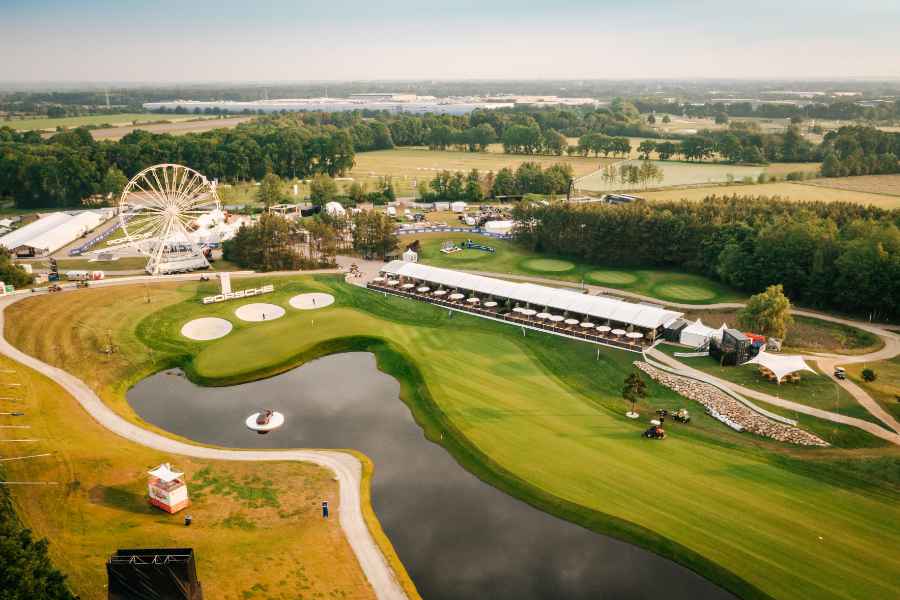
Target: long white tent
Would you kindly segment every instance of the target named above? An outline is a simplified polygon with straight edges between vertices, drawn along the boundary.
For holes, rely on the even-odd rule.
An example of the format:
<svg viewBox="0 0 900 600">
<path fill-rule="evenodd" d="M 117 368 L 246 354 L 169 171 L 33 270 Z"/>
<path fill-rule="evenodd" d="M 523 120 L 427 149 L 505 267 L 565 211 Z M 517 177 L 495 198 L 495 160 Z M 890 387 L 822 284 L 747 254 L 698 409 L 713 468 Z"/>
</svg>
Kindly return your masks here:
<svg viewBox="0 0 900 600">
<path fill-rule="evenodd" d="M 87 210 L 74 213 L 58 212 L 47 215 L 0 238 L 0 245 L 11 251 L 23 254 L 27 253 L 39 256 L 50 254 L 74 241 L 87 232 L 95 228 L 112 216 L 110 210 Z"/>
<path fill-rule="evenodd" d="M 618 322 L 650 330 L 654 330 L 667 325 L 681 317 L 683 313 L 667 310 L 659 307 L 627 302 L 606 297 L 592 296 L 572 291 L 528 283 L 518 283 L 415 263 L 396 260 L 386 264 L 380 271 L 395 277 L 404 277 L 449 288 L 465 290 L 497 298 L 503 298 L 537 307 L 544 307 L 580 315 L 586 315 L 596 320 Z"/>
</svg>

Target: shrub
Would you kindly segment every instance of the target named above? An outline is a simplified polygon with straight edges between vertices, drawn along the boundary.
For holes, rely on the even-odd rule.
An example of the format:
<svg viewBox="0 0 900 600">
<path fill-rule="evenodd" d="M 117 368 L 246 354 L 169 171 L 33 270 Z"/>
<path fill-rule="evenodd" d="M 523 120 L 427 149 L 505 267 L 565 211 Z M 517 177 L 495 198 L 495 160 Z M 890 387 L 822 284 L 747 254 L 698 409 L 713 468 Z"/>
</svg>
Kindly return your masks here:
<svg viewBox="0 0 900 600">
<path fill-rule="evenodd" d="M 877 374 L 871 368 L 867 368 L 862 370 L 861 374 L 864 381 L 869 382 L 874 382 L 877 378 Z"/>
</svg>

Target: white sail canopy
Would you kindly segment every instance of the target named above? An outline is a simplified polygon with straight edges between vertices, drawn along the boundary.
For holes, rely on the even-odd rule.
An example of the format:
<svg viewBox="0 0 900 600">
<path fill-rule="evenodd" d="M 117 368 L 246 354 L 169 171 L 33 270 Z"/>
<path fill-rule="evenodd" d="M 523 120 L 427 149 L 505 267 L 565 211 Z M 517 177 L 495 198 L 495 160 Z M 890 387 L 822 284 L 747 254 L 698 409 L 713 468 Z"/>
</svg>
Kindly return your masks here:
<svg viewBox="0 0 900 600">
<path fill-rule="evenodd" d="M 801 371 L 807 371 L 815 374 L 817 372 L 807 365 L 802 356 L 796 355 L 776 355 L 760 351 L 756 356 L 744 364 L 757 364 L 771 371 L 779 382 L 787 375 Z"/>
</svg>

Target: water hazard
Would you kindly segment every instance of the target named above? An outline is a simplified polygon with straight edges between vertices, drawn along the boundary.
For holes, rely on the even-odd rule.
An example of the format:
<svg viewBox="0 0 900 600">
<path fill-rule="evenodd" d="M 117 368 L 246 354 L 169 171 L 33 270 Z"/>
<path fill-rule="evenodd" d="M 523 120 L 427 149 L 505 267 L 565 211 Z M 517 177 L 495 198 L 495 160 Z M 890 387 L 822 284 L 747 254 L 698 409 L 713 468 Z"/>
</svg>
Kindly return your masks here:
<svg viewBox="0 0 900 600">
<path fill-rule="evenodd" d="M 399 398 L 399 382 L 376 369 L 374 356 L 367 353 L 346 353 L 323 358 L 269 379 L 236 386 L 211 388 L 194 385 L 176 371 L 161 372 L 138 383 L 128 394 L 128 402 L 143 419 L 173 433 L 205 443 L 244 448 L 355 448 L 370 456 L 376 466 L 372 494 L 375 512 L 424 599 L 428 600 L 489 598 L 496 600 L 583 599 L 724 599 L 732 596 L 687 569 L 635 546 L 595 533 L 549 515 L 487 485 L 461 467 L 442 447 L 426 440 L 406 405 Z M 267 435 L 254 434 L 243 425 L 247 416 L 261 408 L 272 408 L 286 415 L 285 427 Z"/>
</svg>

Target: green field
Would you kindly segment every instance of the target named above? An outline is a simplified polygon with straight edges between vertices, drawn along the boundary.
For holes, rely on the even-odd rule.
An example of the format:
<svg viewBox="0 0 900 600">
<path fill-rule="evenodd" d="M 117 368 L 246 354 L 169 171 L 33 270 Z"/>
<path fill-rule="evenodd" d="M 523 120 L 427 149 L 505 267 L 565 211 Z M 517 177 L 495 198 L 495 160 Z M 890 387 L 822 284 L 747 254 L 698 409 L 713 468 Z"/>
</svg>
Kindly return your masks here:
<svg viewBox="0 0 900 600">
<path fill-rule="evenodd" d="M 883 407 L 896 419 L 900 419 L 900 357 L 896 357 L 890 360 L 867 363 L 848 364 L 845 368 L 850 378 L 864 389 Z M 876 381 L 868 382 L 862 379 L 861 371 L 866 368 L 872 369 L 876 375 Z"/>
<path fill-rule="evenodd" d="M 123 113 L 121 114 L 103 114 L 71 117 L 53 118 L 36 118 L 0 120 L 0 127 L 7 126 L 20 131 L 33 130 L 55 130 L 60 127 L 65 128 L 74 128 L 87 125 L 96 126 L 108 124 L 113 126 L 122 125 L 130 125 L 136 123 L 148 123 L 164 121 L 174 122 L 203 118 L 197 115 L 165 115 L 142 113 Z"/>
<path fill-rule="evenodd" d="M 722 183 L 728 182 L 730 177 L 732 181 L 740 181 L 746 177 L 755 179 L 765 170 L 765 166 L 752 166 L 702 162 L 670 161 L 651 161 L 662 170 L 663 178 L 662 182 L 651 182 L 645 187 L 654 188 L 663 188 L 677 186 L 687 186 Z M 598 172 L 576 181 L 576 186 L 582 190 L 596 192 L 606 192 L 622 190 L 639 190 L 640 186 L 619 181 L 614 183 L 603 181 L 601 174 Z M 635 159 L 620 163 L 640 166 L 642 161 Z"/>
<path fill-rule="evenodd" d="M 634 269 L 600 268 L 596 265 L 587 265 L 561 258 L 531 254 L 510 241 L 463 233 L 436 233 L 402 236 L 401 241 L 407 244 L 416 239 L 421 243 L 419 258 L 420 262 L 440 267 L 489 272 L 512 275 L 527 275 L 576 283 L 583 282 L 650 296 L 665 301 L 693 304 L 736 301 L 746 298 L 742 294 L 704 277 L 690 274 L 650 269 Z M 440 252 L 443 242 L 450 241 L 459 244 L 471 239 L 494 248 L 494 253 L 471 250 L 449 254 Z"/>
<path fill-rule="evenodd" d="M 701 408 L 650 382 L 650 397 L 639 404 L 642 422 L 626 420 L 619 390 L 635 356 L 622 351 L 600 350 L 574 341 L 536 333 L 523 337 L 517 329 L 468 316 L 447 314 L 433 306 L 367 292 L 331 277 L 276 279 L 276 292 L 266 300 L 285 306 L 292 295 L 309 290 L 328 291 L 337 297 L 335 305 L 312 314 L 291 310 L 280 320 L 252 325 L 233 318 L 234 303 L 204 306 L 196 300 L 214 289 L 215 283 L 170 284 L 155 292 L 149 305 L 134 287 L 95 289 L 25 300 L 7 309 L 7 337 L 24 350 L 80 375 L 126 418 L 136 419 L 123 398 L 129 384 L 157 369 L 180 364 L 196 380 L 218 384 L 235 383 L 280 372 L 320 355 L 349 350 L 375 351 L 381 368 L 401 381 L 403 397 L 430 438 L 445 445 L 463 465 L 489 482 L 544 509 L 676 559 L 746 598 L 889 598 L 900 575 L 900 555 L 885 550 L 900 545 L 900 452 L 892 448 L 870 448 L 861 453 L 835 449 L 798 449 L 731 431 L 703 414 Z M 657 444 L 638 435 L 655 408 L 685 405 L 697 416 L 689 426 L 672 426 L 669 439 Z M 235 331 L 220 340 L 204 343 L 189 342 L 178 334 L 183 322 L 203 315 L 232 319 Z M 105 364 L 81 358 L 106 328 L 112 328 L 121 352 Z M 261 277 L 240 281 L 249 286 L 272 279 Z M 62 325 L 83 318 L 85 329 Z M 60 332 L 52 341 L 45 331 Z"/>
</svg>

